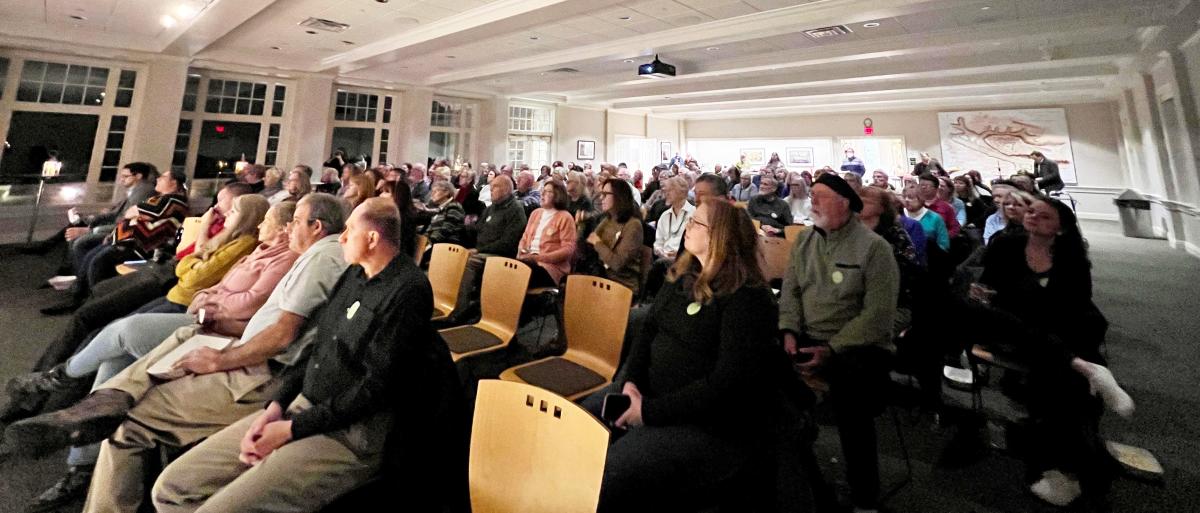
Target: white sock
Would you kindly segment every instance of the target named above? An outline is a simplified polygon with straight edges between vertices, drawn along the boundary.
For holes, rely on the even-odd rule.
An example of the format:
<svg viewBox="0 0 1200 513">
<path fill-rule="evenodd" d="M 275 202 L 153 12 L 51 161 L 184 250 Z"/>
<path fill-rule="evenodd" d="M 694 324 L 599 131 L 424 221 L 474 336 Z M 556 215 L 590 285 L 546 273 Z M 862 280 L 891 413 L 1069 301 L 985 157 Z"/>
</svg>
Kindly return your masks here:
<svg viewBox="0 0 1200 513">
<path fill-rule="evenodd" d="M 1088 380 L 1091 394 L 1094 396 L 1098 395 L 1109 409 L 1125 418 L 1131 416 L 1135 408 L 1132 398 L 1119 386 L 1111 372 L 1106 367 L 1081 360 L 1077 360 L 1083 363 L 1075 366 Z"/>
<path fill-rule="evenodd" d="M 1067 506 L 1081 495 L 1081 488 L 1077 481 L 1057 470 L 1051 470 L 1043 473 L 1042 479 L 1032 485 L 1030 490 L 1038 497 L 1047 502 L 1056 506 L 1063 507 Z"/>
</svg>

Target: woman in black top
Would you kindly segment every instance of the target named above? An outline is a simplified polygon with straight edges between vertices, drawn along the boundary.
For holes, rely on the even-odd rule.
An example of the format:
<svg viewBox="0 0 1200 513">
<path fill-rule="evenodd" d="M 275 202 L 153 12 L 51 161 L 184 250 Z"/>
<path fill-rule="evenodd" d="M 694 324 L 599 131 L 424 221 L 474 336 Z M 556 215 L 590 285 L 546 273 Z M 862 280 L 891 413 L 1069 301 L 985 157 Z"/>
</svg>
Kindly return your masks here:
<svg viewBox="0 0 1200 513">
<path fill-rule="evenodd" d="M 1086 246 L 1071 208 L 1047 197 L 1036 197 L 1024 217 L 1024 231 L 996 239 L 987 249 L 980 283 L 972 286 L 971 297 L 978 302 L 975 332 L 980 342 L 994 351 L 1009 354 L 1029 366 L 1027 406 L 1034 422 L 1028 467 L 1036 481 L 1031 488 L 1037 497 L 1063 507 L 1084 492 L 1103 493 L 1112 477 L 1112 464 L 1098 433 L 1099 403 L 1090 396 L 1098 395 L 1104 405 L 1125 417 L 1133 413 L 1133 402 L 1112 377 L 1099 350 L 1108 324 L 1092 300 L 1092 283 Z"/>
<path fill-rule="evenodd" d="M 610 387 L 588 398 L 583 405 L 598 414 L 604 394 L 621 391 L 631 399 L 631 407 L 614 423 L 623 433 L 608 449 L 599 511 L 682 511 L 698 501 L 710 500 L 718 487 L 742 469 L 770 430 L 772 387 L 770 372 L 773 354 L 783 358 L 774 342 L 777 311 L 758 264 L 754 229 L 748 217 L 735 207 L 720 201 L 704 203 L 696 210 L 685 232 L 684 251 L 676 261 L 620 374 Z"/>
<path fill-rule="evenodd" d="M 407 255 L 415 256 L 416 235 L 419 222 L 417 210 L 414 205 L 410 186 L 403 180 L 394 183 L 391 197 L 395 203 L 400 213 L 401 223 L 401 252 Z"/>
</svg>

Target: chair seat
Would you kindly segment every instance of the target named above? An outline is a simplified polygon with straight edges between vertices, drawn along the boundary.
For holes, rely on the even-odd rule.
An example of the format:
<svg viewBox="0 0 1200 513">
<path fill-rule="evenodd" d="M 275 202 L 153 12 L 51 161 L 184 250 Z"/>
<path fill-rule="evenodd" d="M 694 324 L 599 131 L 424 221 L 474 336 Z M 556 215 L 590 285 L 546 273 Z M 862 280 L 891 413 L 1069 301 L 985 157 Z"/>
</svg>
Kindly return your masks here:
<svg viewBox="0 0 1200 513">
<path fill-rule="evenodd" d="M 515 374 L 522 380 L 528 383 L 550 391 L 564 397 L 570 397 L 576 394 L 596 387 L 606 382 L 606 378 L 588 368 L 566 359 L 558 357 L 553 357 L 515 369 Z"/>
<path fill-rule="evenodd" d="M 434 305 L 433 309 L 433 313 L 432 318 L 436 319 L 441 318 L 448 316 L 450 312 L 444 310 Z"/>
<path fill-rule="evenodd" d="M 446 330 L 440 333 L 451 352 L 461 354 L 501 345 L 505 342 L 486 330 L 473 326 L 463 326 Z"/>
</svg>

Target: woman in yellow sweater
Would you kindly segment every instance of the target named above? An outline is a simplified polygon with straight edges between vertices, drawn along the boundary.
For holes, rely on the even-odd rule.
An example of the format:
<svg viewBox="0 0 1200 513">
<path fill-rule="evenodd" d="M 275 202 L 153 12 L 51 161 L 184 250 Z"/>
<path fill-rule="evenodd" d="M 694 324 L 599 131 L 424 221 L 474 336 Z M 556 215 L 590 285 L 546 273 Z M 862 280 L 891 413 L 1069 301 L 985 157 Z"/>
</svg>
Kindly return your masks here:
<svg viewBox="0 0 1200 513">
<path fill-rule="evenodd" d="M 166 301 L 177 307 L 179 313 L 185 312 L 193 297 L 198 291 L 216 284 L 237 261 L 254 250 L 258 243 L 257 236 L 257 227 L 262 221 L 269 207 L 269 202 L 263 197 L 256 195 L 242 195 L 235 199 L 232 210 L 226 216 L 224 229 L 214 237 L 210 239 L 193 254 L 187 256 L 178 263 L 175 270 L 178 281 L 161 301 Z"/>
</svg>

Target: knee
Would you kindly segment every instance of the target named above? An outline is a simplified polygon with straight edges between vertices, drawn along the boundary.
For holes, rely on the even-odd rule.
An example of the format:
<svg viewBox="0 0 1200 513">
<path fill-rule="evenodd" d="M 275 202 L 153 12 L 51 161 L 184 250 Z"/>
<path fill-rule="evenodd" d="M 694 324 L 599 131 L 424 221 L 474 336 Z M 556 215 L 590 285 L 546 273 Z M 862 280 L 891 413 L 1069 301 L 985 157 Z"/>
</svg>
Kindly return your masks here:
<svg viewBox="0 0 1200 513">
<path fill-rule="evenodd" d="M 157 478 L 152 486 L 150 494 L 150 498 L 156 511 L 162 512 L 167 511 L 171 511 L 181 505 L 185 490 L 182 489 L 181 484 L 176 475 L 175 465 L 168 465 Z"/>
</svg>

